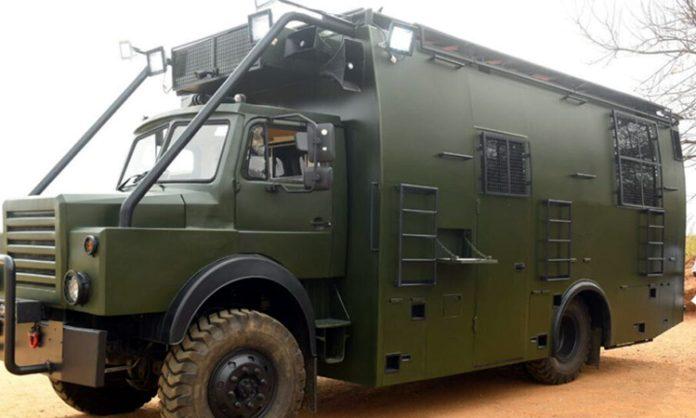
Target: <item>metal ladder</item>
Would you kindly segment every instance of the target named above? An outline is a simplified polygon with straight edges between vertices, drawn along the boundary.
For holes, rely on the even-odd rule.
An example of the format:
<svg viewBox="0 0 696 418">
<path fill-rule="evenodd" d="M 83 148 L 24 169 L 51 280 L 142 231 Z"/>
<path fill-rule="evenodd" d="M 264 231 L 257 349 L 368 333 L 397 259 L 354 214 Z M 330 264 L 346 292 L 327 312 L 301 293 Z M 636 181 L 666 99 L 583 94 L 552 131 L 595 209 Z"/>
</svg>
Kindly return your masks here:
<svg viewBox="0 0 696 418">
<path fill-rule="evenodd" d="M 665 228 L 665 210 L 661 209 L 651 209 L 645 209 L 645 229 L 644 256 L 642 260 L 644 266 L 643 275 L 649 277 L 658 277 L 664 275 L 664 268 L 665 258 L 664 254 Z"/>
<path fill-rule="evenodd" d="M 439 189 L 434 187 L 406 184 L 401 183 L 398 187 L 399 191 L 399 236 L 398 255 L 399 261 L 396 287 L 417 286 L 431 286 L 436 284 L 437 280 L 437 224 Z M 405 257 L 405 244 L 412 240 L 425 240 L 431 242 L 431 253 L 420 257 Z M 432 277 L 418 279 L 414 280 L 405 278 L 405 272 L 409 267 L 418 264 L 431 264 Z M 418 231 L 410 232 L 405 230 L 406 217 L 419 217 L 426 220 L 430 218 L 428 231 Z M 406 207 L 407 199 L 416 195 L 432 201 L 429 207 L 416 208 Z"/>
<path fill-rule="evenodd" d="M 571 276 L 571 269 L 572 263 L 576 261 L 572 256 L 572 201 L 549 199 L 545 201 L 546 211 L 546 234 L 543 248 L 545 253 L 544 262 L 544 272 L 541 277 L 542 280 L 549 281 L 569 280 Z"/>
</svg>

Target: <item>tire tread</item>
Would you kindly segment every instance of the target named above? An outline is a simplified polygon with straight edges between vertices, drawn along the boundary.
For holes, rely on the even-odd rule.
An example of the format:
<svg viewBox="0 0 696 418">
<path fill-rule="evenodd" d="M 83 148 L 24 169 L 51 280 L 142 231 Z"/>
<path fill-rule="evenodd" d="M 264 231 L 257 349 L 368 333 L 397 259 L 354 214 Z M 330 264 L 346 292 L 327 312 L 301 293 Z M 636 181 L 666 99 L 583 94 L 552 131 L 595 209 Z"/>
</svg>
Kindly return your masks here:
<svg viewBox="0 0 696 418">
<path fill-rule="evenodd" d="M 277 321 L 271 317 L 262 313 L 246 309 L 225 310 L 201 317 L 191 325 L 182 343 L 172 348 L 165 359 L 159 381 L 158 395 L 161 407 L 160 413 L 163 418 L 187 418 L 196 416 L 193 395 L 194 391 L 193 384 L 196 379 L 198 370 L 198 360 L 206 355 L 212 344 L 224 338 L 226 329 L 233 327 L 246 326 L 250 321 L 254 327 L 271 324 L 277 329 L 282 328 L 287 339 L 287 343 L 296 348 L 293 359 L 294 367 L 298 370 L 302 370 L 295 395 L 295 404 L 286 416 L 296 416 L 303 403 L 306 377 L 304 371 L 304 357 L 291 334 Z"/>
</svg>

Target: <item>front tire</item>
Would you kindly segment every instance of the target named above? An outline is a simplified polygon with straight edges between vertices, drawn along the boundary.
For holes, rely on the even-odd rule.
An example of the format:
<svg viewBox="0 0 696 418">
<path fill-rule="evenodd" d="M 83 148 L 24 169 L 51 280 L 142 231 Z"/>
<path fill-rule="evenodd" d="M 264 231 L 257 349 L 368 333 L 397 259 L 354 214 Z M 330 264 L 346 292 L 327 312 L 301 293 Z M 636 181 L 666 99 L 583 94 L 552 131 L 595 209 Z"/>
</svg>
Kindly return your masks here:
<svg viewBox="0 0 696 418">
<path fill-rule="evenodd" d="M 73 408 L 84 413 L 101 416 L 132 412 L 140 408 L 155 396 L 155 391 L 140 391 L 127 384 L 126 375 L 118 374 L 116 375 L 107 375 L 105 386 L 100 388 L 93 388 L 65 382 L 51 380 L 52 386 L 59 397 L 67 404 Z"/>
<path fill-rule="evenodd" d="M 554 343 L 553 355 L 547 358 L 526 363 L 527 372 L 536 380 L 542 383 L 556 385 L 570 382 L 576 379 L 580 373 L 582 367 L 587 361 L 591 346 L 591 329 L 590 316 L 587 308 L 584 303 L 576 299 L 567 306 L 561 317 L 561 322 L 557 339 Z"/>
<path fill-rule="evenodd" d="M 293 335 L 279 322 L 267 315 L 252 310 L 225 310 L 201 318 L 191 326 L 183 342 L 170 350 L 165 360 L 159 383 L 159 394 L 162 418 L 200 417 L 205 418 L 238 417 L 291 417 L 296 415 L 303 401 L 306 376 L 303 355 Z"/>
</svg>

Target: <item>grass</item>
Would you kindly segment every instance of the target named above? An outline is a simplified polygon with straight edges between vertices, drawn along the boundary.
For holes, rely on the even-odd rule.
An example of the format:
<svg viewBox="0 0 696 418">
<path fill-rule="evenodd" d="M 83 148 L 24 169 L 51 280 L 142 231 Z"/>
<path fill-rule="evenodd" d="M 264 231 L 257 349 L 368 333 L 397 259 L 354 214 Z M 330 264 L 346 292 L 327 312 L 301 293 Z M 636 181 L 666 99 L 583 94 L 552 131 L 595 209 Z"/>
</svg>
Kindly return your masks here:
<svg viewBox="0 0 696 418">
<path fill-rule="evenodd" d="M 686 237 L 686 249 L 685 260 L 689 261 L 695 258 L 696 258 L 696 235 L 691 235 Z"/>
</svg>

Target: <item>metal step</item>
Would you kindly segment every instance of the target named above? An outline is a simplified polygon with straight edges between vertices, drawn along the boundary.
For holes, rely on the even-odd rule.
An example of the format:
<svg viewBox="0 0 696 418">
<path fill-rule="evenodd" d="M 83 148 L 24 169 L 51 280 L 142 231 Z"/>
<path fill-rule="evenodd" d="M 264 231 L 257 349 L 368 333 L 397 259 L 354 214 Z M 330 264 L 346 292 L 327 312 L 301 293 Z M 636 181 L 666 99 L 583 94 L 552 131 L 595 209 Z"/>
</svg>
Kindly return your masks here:
<svg viewBox="0 0 696 418">
<path fill-rule="evenodd" d="M 351 325 L 351 320 L 345 320 L 330 318 L 319 319 L 315 320 L 315 327 L 318 329 L 329 329 L 347 327 Z"/>
</svg>

